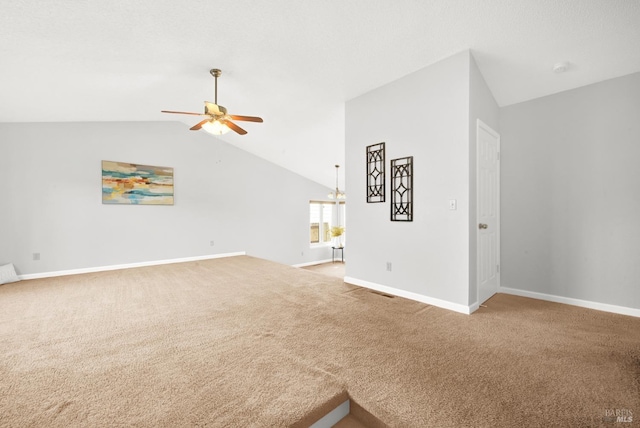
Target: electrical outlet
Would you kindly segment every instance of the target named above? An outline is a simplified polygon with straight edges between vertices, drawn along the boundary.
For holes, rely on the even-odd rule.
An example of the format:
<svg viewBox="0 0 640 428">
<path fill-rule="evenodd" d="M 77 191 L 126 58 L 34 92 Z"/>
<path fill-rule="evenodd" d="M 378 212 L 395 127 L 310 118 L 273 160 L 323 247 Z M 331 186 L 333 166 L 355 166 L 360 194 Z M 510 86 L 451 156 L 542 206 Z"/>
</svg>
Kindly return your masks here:
<svg viewBox="0 0 640 428">
<path fill-rule="evenodd" d="M 36 261 L 40 260 L 40 253 L 33 253 L 33 260 Z"/>
<path fill-rule="evenodd" d="M 386 270 L 390 272 L 392 271 L 392 263 L 390 262 L 386 262 Z"/>
<path fill-rule="evenodd" d="M 214 246 L 214 242 L 212 239 L 210 242 L 210 246 Z"/>
</svg>

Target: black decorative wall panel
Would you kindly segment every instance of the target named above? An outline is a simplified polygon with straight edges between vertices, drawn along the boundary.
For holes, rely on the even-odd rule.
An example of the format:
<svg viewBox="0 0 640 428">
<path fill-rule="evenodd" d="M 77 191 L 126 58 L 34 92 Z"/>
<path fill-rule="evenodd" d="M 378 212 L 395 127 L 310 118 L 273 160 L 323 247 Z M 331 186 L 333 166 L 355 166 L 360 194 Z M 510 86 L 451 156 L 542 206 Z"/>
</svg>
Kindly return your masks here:
<svg viewBox="0 0 640 428">
<path fill-rule="evenodd" d="M 372 145 L 366 147 L 367 171 L 367 202 L 370 203 L 385 202 L 385 142 Z"/>
<path fill-rule="evenodd" d="M 413 156 L 391 160 L 391 221 L 413 221 Z"/>
</svg>

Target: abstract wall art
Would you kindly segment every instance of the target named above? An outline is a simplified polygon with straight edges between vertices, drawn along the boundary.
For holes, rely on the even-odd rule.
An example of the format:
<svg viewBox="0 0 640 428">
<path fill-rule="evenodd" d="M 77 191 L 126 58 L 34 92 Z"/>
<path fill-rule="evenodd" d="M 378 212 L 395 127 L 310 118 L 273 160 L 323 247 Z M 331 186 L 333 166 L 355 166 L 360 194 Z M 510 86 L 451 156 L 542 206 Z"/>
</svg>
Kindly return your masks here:
<svg viewBox="0 0 640 428">
<path fill-rule="evenodd" d="M 366 147 L 367 177 L 367 203 L 385 202 L 385 142 L 372 145 Z"/>
<path fill-rule="evenodd" d="M 413 221 L 413 156 L 391 160 L 391 221 Z"/>
<path fill-rule="evenodd" d="M 171 167 L 150 166 L 102 160 L 102 204 L 165 205 L 174 205 L 174 173 Z"/>
</svg>

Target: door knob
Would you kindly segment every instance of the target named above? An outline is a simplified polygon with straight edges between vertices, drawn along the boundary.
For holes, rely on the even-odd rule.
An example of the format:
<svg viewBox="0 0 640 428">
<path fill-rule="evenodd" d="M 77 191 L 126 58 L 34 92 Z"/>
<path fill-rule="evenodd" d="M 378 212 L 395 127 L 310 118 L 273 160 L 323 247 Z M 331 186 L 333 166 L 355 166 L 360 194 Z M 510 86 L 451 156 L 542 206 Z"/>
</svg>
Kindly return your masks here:
<svg viewBox="0 0 640 428">
<path fill-rule="evenodd" d="M 478 225 L 479 229 L 487 229 L 488 227 L 488 225 L 486 224 L 481 223 Z"/>
</svg>

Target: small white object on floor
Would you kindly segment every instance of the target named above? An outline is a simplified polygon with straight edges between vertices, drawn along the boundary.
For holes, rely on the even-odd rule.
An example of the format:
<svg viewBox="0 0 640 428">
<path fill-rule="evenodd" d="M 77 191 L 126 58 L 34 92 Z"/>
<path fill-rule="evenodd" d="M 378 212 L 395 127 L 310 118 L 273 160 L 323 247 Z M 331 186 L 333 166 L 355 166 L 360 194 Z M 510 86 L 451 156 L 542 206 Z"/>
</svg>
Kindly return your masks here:
<svg viewBox="0 0 640 428">
<path fill-rule="evenodd" d="M 12 263 L 0 266 L 0 284 L 5 284 L 19 281 L 20 280 L 16 274 L 15 269 Z"/>
</svg>

